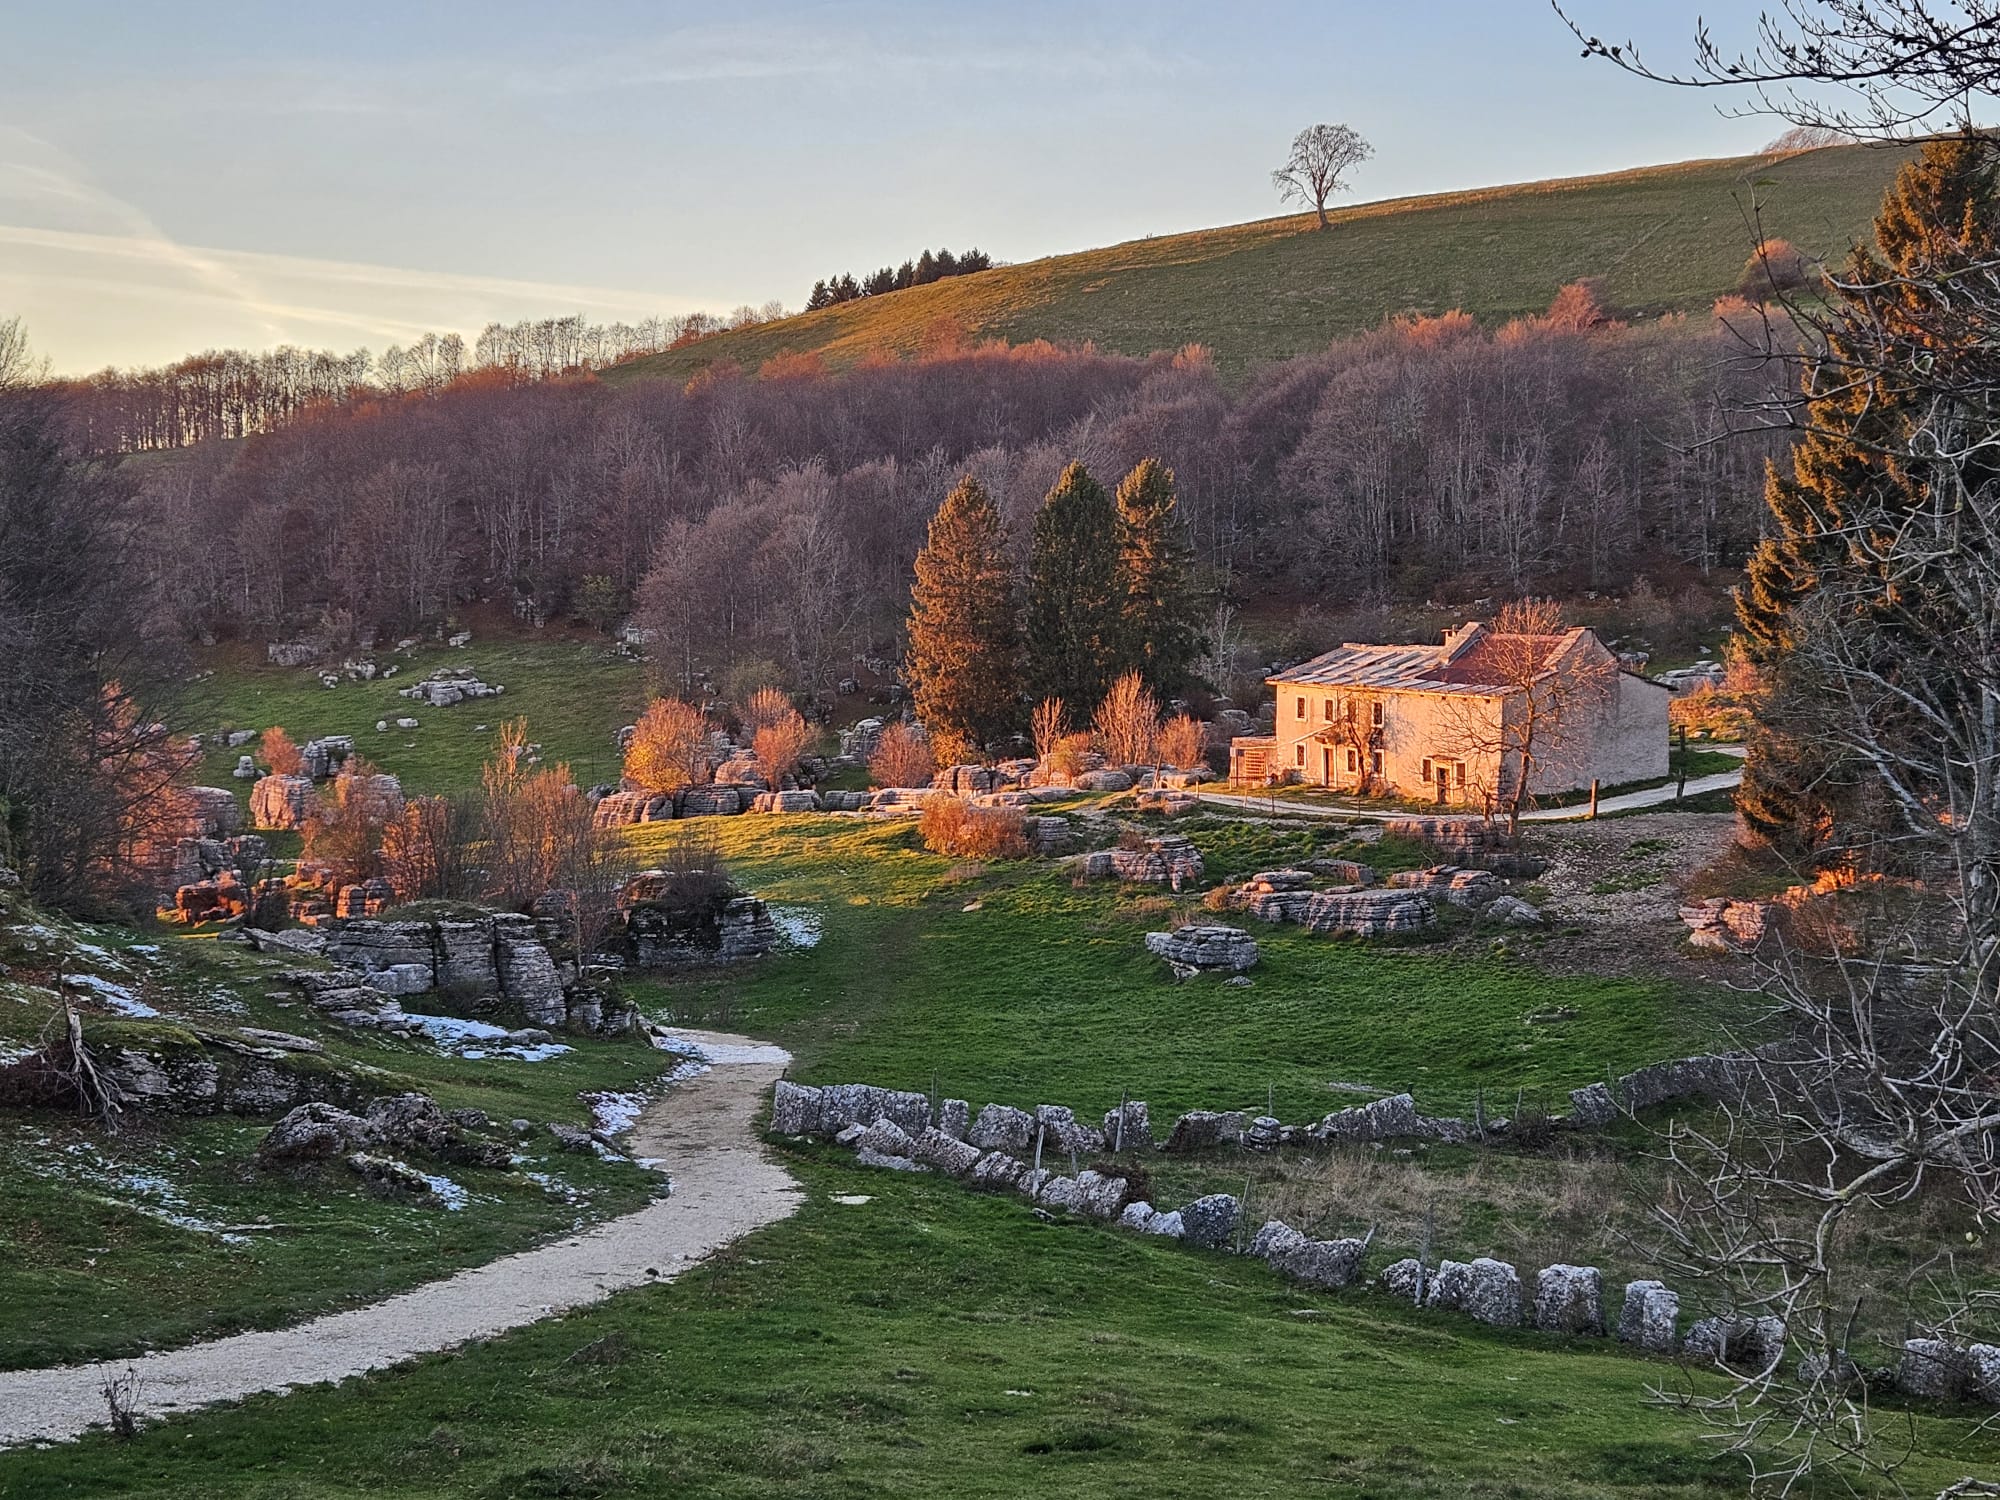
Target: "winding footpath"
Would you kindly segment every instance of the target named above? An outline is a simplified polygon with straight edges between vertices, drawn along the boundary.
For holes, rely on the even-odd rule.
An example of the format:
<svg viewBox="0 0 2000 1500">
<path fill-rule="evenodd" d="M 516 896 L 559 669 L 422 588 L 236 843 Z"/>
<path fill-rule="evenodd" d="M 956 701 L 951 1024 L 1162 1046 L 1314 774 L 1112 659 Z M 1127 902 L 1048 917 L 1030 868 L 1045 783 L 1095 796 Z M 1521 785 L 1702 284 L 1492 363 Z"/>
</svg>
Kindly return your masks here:
<svg viewBox="0 0 2000 1500">
<path fill-rule="evenodd" d="M 242 1334 L 132 1359 L 0 1374 L 0 1446 L 68 1440 L 106 1419 L 104 1382 L 131 1374 L 138 1383 L 135 1409 L 146 1417 L 178 1412 L 252 1395 L 341 1380 L 491 1336 L 604 1300 L 622 1289 L 668 1281 L 745 1234 L 788 1216 L 797 1209 L 802 1191 L 788 1173 L 767 1155 L 753 1128 L 754 1117 L 790 1059 L 783 1050 L 739 1036 L 682 1029 L 675 1034 L 699 1046 L 711 1066 L 650 1104 L 633 1125 L 632 1154 L 658 1160 L 671 1177 L 672 1195 L 572 1237 L 493 1261 L 363 1308 L 327 1315 L 291 1328 Z"/>
</svg>

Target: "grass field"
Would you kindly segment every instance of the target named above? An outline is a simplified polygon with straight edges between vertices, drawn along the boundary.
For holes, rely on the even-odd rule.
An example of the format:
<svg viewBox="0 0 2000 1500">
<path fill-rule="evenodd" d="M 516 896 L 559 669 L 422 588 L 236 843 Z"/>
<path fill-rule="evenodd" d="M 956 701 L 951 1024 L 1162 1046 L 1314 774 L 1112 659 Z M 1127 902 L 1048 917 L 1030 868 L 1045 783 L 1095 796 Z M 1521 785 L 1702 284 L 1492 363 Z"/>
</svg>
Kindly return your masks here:
<svg viewBox="0 0 2000 1500">
<path fill-rule="evenodd" d="M 638 991 L 653 1011 L 782 1040 L 806 1081 L 863 1081 L 1025 1106 L 1047 1101 L 1101 1113 L 1128 1091 L 1160 1111 L 1266 1106 L 1297 1122 L 1353 1102 L 1333 1082 L 1409 1090 L 1432 1112 L 1469 1110 L 1483 1091 L 1492 1107 L 1511 1109 L 1519 1091 L 1558 1107 L 1565 1090 L 1708 1044 L 1738 1010 L 1719 995 L 1656 982 L 1553 976 L 1533 967 L 1533 939 L 1484 957 L 1307 936 L 1292 928 L 1255 926 L 1262 956 L 1247 989 L 1206 978 L 1179 985 L 1143 947 L 1143 932 L 1172 925 L 1176 914 L 1202 915 L 1199 900 L 1103 882 L 1080 888 L 1047 863 L 996 864 L 978 872 L 924 851 L 913 825 L 805 817 L 720 819 L 714 827 L 739 882 L 770 899 L 811 905 L 825 934 L 812 950 L 776 956 L 753 971 L 649 980 Z M 1191 826 L 1216 878 L 1339 847 L 1341 829 L 1288 832 L 1206 821 Z M 670 825 L 645 825 L 634 835 L 642 855 L 676 836 Z"/>
<path fill-rule="evenodd" d="M 1676 1500 L 1741 1493 L 1741 1468 L 1707 1450 L 1681 1416 L 1647 1404 L 1646 1385 L 1671 1369 L 1628 1357 L 1603 1340 L 1567 1345 L 1527 1332 L 1495 1333 L 1363 1296 L 1306 1295 L 1248 1261 L 1205 1255 L 1075 1223 L 1040 1223 L 1016 1202 L 978 1198 L 953 1184 L 863 1171 L 797 1155 L 809 1199 L 797 1217 L 754 1235 L 685 1279 L 407 1369 L 171 1423 L 125 1444 L 100 1436 L 66 1448 L 0 1454 L 0 1495 L 315 1500 L 337 1497 L 672 1497 L 1123 1496 L 1418 1496 L 1569 1500 L 1616 1495 Z M 1909 1433 L 1918 1451 L 1903 1479 L 1925 1493 L 2000 1453 L 2000 1440 L 1962 1420 L 1916 1415 Z"/>
<path fill-rule="evenodd" d="M 339 1166 L 296 1174 L 258 1169 L 251 1157 L 271 1122 L 243 1117 L 131 1116 L 115 1135 L 61 1115 L 0 1110 L 0 1275 L 0 1369 L 116 1355 L 245 1328 L 285 1325 L 317 1312 L 368 1301 L 642 1205 L 660 1186 L 659 1176 L 636 1165 L 558 1151 L 543 1122 L 590 1123 L 580 1092 L 643 1089 L 674 1061 L 641 1041 L 572 1040 L 572 1051 L 537 1062 L 447 1055 L 430 1045 L 342 1027 L 269 987 L 280 964 L 201 938 L 91 932 L 108 968 L 163 1016 L 158 1020 L 87 1019 L 86 1035 L 98 1044 L 156 1045 L 192 1030 L 230 1038 L 241 1025 L 277 1029 L 318 1041 L 326 1050 L 312 1065 L 366 1073 L 367 1092 L 425 1091 L 446 1108 L 482 1108 L 500 1125 L 525 1117 L 535 1129 L 514 1148 L 525 1158 L 513 1172 L 419 1163 L 467 1191 L 463 1210 L 382 1201 Z M 49 992 L 0 976 L 0 1057 L 34 1046 L 49 1015 Z M 9 946 L 0 923 L 0 954 L 19 977 L 35 959 Z M 447 1007 L 435 995 L 412 1009 Z"/>
<path fill-rule="evenodd" d="M 193 733 L 283 726 L 300 743 L 322 734 L 352 734 L 358 751 L 420 792 L 474 788 L 503 720 L 526 717 L 531 741 L 542 743 L 545 762 L 568 761 L 579 785 L 618 780 L 619 754 L 613 734 L 644 706 L 643 667 L 613 654 L 604 640 L 551 638 L 482 641 L 453 650 L 429 642 L 410 652 L 378 652 L 376 660 L 400 667 L 396 677 L 324 687 L 313 670 L 267 667 L 241 652 L 219 652 L 208 662 L 215 674 L 188 687 L 177 725 Z M 440 667 L 462 668 L 506 689 L 503 695 L 435 709 L 400 697 L 397 693 Z M 207 784 L 236 788 L 247 799 L 249 784 L 230 779 L 240 751 L 215 749 L 206 756 L 198 775 Z M 416 718 L 420 727 L 408 732 L 393 727 L 399 717 Z M 378 734 L 374 726 L 385 719 L 392 727 Z"/>
<path fill-rule="evenodd" d="M 1753 157 L 1683 163 L 1598 176 L 1393 200 L 1335 210 L 1329 231 L 1315 232 L 1310 214 L 1153 238 L 1004 267 L 724 334 L 607 371 L 606 380 L 685 379 L 712 362 L 731 362 L 751 372 L 775 356 L 813 352 L 833 366 L 921 352 L 944 322 L 974 337 L 1092 343 L 1107 350 L 1137 355 L 1197 342 L 1206 345 L 1231 379 L 1264 362 L 1307 352 L 1401 312 L 1465 310 L 1490 323 L 1544 310 L 1559 286 L 1582 277 L 1603 277 L 1609 301 L 1632 317 L 1698 311 L 1734 288 L 1759 235 L 1785 237 L 1809 253 L 1837 255 L 1867 232 L 1880 197 L 1904 153 L 1858 146 L 1823 149 L 1783 158 Z"/>
</svg>

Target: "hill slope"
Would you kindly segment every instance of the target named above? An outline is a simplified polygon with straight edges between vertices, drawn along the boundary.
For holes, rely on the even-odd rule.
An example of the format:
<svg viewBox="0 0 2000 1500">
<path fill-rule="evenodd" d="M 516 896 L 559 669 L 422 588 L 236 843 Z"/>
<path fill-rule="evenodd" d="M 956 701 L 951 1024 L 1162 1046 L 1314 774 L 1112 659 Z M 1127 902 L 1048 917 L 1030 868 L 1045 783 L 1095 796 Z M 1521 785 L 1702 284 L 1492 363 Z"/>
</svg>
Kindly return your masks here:
<svg viewBox="0 0 2000 1500">
<path fill-rule="evenodd" d="M 816 352 L 832 365 L 917 353 L 944 319 L 976 337 L 1094 343 L 1135 355 L 1197 342 L 1210 346 L 1223 372 L 1235 378 L 1261 362 L 1307 352 L 1401 311 L 1464 309 L 1488 323 L 1543 310 L 1561 284 L 1586 276 L 1603 276 L 1612 302 L 1636 316 L 1697 310 L 1734 287 L 1757 235 L 1784 237 L 1811 254 L 1835 254 L 1865 235 L 1882 193 L 1907 151 L 1852 145 L 1777 158 L 1762 156 L 1692 162 L 1604 175 L 1385 201 L 1336 211 L 1329 231 L 1314 233 L 1310 214 L 1156 238 L 990 270 L 737 331 L 615 368 L 606 379 L 686 378 L 714 361 L 731 361 L 751 372 L 772 356 Z"/>
</svg>

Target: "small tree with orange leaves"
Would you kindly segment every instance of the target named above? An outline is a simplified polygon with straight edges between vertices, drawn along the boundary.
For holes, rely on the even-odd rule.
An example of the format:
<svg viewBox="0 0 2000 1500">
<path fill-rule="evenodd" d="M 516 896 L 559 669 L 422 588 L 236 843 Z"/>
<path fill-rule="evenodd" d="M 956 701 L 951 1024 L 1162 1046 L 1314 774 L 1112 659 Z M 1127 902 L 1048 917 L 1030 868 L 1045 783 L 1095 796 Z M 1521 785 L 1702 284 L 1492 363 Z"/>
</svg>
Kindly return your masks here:
<svg viewBox="0 0 2000 1500">
<path fill-rule="evenodd" d="M 303 766 L 302 753 L 299 746 L 283 727 L 273 726 L 263 731 L 259 738 L 259 749 L 269 773 L 278 776 L 295 776 L 301 774 Z"/>
<path fill-rule="evenodd" d="M 677 698 L 656 698 L 641 716 L 624 754 L 624 777 L 643 791 L 665 794 L 707 780 L 714 766 L 707 722 L 698 709 Z"/>
<path fill-rule="evenodd" d="M 935 761 L 931 747 L 924 735 L 905 724 L 895 722 L 883 730 L 868 763 L 871 776 L 878 787 L 921 787 L 929 785 L 935 772 Z"/>
<path fill-rule="evenodd" d="M 758 761 L 774 783 L 797 772 L 801 760 L 816 742 L 817 736 L 804 717 L 788 706 L 783 716 L 757 727 L 752 743 Z"/>
<path fill-rule="evenodd" d="M 422 796 L 409 800 L 400 816 L 389 821 L 382 831 L 381 852 L 382 872 L 401 901 L 469 898 L 478 894 L 478 875 L 473 854 L 483 835 L 482 808 L 474 796 Z"/>
</svg>

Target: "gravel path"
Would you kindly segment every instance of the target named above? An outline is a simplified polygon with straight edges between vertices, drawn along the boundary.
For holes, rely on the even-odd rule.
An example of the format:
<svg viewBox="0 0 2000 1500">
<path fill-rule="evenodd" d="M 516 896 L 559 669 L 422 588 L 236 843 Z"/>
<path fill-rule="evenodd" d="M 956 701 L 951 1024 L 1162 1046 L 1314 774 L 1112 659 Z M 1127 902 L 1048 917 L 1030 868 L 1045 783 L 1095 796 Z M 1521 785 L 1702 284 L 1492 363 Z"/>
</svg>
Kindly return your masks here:
<svg viewBox="0 0 2000 1500">
<path fill-rule="evenodd" d="M 627 1288 L 670 1279 L 737 1238 L 795 1212 L 801 1193 L 793 1179 L 763 1152 L 751 1122 L 790 1058 L 783 1050 L 734 1035 L 684 1030 L 678 1034 L 701 1047 L 712 1066 L 648 1106 L 634 1126 L 630 1147 L 636 1156 L 660 1159 L 672 1182 L 672 1196 L 575 1236 L 488 1263 L 367 1307 L 322 1317 L 292 1328 L 238 1335 L 129 1360 L 0 1374 L 0 1446 L 71 1439 L 106 1417 L 103 1382 L 130 1372 L 138 1382 L 137 1406 L 151 1416 L 247 1396 L 343 1379 L 561 1314 Z"/>
</svg>

